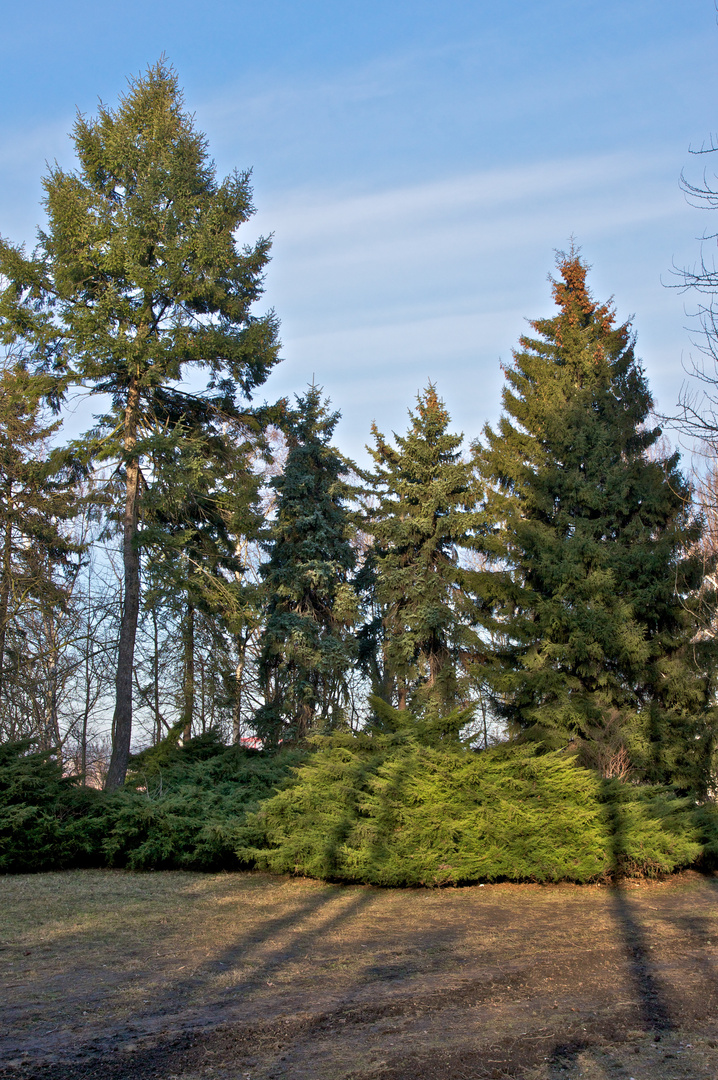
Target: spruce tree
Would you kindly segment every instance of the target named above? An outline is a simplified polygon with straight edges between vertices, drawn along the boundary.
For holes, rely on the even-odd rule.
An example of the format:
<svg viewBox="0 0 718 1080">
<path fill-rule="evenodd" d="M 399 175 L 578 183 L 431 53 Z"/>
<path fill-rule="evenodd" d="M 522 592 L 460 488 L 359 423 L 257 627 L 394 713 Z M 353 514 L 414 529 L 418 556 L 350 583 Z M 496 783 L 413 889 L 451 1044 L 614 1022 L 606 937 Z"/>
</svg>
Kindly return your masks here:
<svg viewBox="0 0 718 1080">
<path fill-rule="evenodd" d="M 110 408 L 88 440 L 87 453 L 116 463 L 123 484 L 121 518 L 124 589 L 117 667 L 112 757 L 106 783 L 111 789 L 124 781 L 131 740 L 133 661 L 140 597 L 140 550 L 138 526 L 144 493 L 154 480 L 148 466 L 155 438 L 163 439 L 168 400 L 181 407 L 180 383 L 199 369 L 209 372 L 207 392 L 195 394 L 194 417 L 204 401 L 234 411 L 236 395 L 247 396 L 264 381 L 277 359 L 277 326 L 273 314 L 258 319 L 250 309 L 261 293 L 270 244 L 267 238 L 240 249 L 234 234 L 253 212 L 249 174 L 236 172 L 219 183 L 204 139 L 187 113 L 174 71 L 162 61 L 131 82 L 115 111 L 100 104 L 96 120 L 78 116 L 73 135 L 80 169 L 67 173 L 55 164 L 44 179 L 48 224 L 31 259 L 5 241 L 0 242 L 0 272 L 8 283 L 0 298 L 0 317 L 6 339 L 13 336 L 40 367 L 56 374 L 55 402 L 74 383 L 110 399 Z M 191 439 L 192 423 L 183 430 Z"/>
<path fill-rule="evenodd" d="M 343 721 L 348 700 L 348 679 L 355 652 L 352 628 L 356 618 L 356 598 L 350 578 L 355 565 L 355 553 L 351 543 L 351 526 L 346 506 L 348 464 L 330 443 L 340 413 L 330 412 L 319 388 L 312 385 L 286 420 L 288 451 L 283 473 L 270 481 L 276 493 L 276 515 L 267 545 L 271 557 L 261 567 L 266 595 L 266 621 L 261 640 L 260 670 L 265 700 L 256 717 L 257 733 L 269 743 L 302 740 L 312 729 L 323 729 Z"/>
<path fill-rule="evenodd" d="M 678 453 L 662 455 L 657 446 L 661 431 L 648 423 L 653 403 L 643 371 L 635 357 L 630 324 L 617 325 L 612 305 L 595 302 L 586 286 L 586 266 L 574 251 L 558 258 L 559 278 L 552 283 L 558 314 L 530 322 L 535 336 L 523 336 L 506 375 L 502 417 L 496 431 L 486 426 L 484 445 L 476 445 L 476 461 L 488 488 L 486 512 L 496 529 L 485 547 L 494 564 L 480 584 L 489 616 L 484 620 L 496 643 L 492 680 L 496 708 L 514 730 L 529 732 L 549 743 L 582 740 L 589 759 L 610 773 L 627 753 L 637 774 L 653 780 L 673 779 L 687 786 L 696 785 L 712 740 L 710 669 L 696 636 L 690 593 L 700 581 L 700 567 L 690 553 L 700 535 L 700 523 L 691 515 L 690 490 L 678 467 Z"/>
<path fill-rule="evenodd" d="M 472 626 L 472 572 L 461 562 L 461 550 L 474 546 L 479 519 L 476 509 L 477 491 L 473 469 L 461 456 L 462 435 L 449 432 L 450 416 L 431 382 L 417 398 L 416 412 L 409 411 L 410 425 L 405 436 L 394 435 L 396 446 L 392 446 L 373 424 L 374 447 L 368 448 L 377 466 L 367 477 L 375 505 L 368 508 L 363 527 L 373 539 L 364 574 L 372 579 L 377 615 L 365 634 L 365 652 L 375 692 L 390 704 L 420 712 L 425 707 L 447 710 L 469 699 L 467 668 L 479 645 Z"/>
</svg>

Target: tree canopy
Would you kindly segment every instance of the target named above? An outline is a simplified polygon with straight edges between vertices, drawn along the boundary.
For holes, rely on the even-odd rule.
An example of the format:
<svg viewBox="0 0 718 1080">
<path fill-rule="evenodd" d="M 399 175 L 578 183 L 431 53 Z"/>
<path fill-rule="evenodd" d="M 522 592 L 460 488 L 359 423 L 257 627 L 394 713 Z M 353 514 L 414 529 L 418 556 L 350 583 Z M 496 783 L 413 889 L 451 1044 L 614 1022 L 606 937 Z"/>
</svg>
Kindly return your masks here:
<svg viewBox="0 0 718 1080">
<path fill-rule="evenodd" d="M 472 467 L 461 455 L 462 436 L 449 431 L 450 416 L 432 383 L 417 397 L 416 411 L 410 411 L 410 426 L 405 436 L 395 435 L 395 447 L 373 425 L 374 447 L 369 448 L 377 468 L 367 476 L 370 500 L 363 524 L 372 541 L 367 567 L 373 578 L 377 609 L 370 660 L 376 692 L 400 707 L 428 705 L 449 709 L 468 697 L 464 667 L 478 645 L 472 629 L 471 591 L 472 573 L 461 561 L 461 550 L 472 546 L 480 522 L 476 508 L 478 493 Z"/>
<path fill-rule="evenodd" d="M 553 283 L 557 314 L 530 322 L 536 336 L 523 336 L 506 375 L 503 415 L 496 431 L 486 426 L 484 442 L 476 446 L 476 463 L 487 485 L 487 519 L 494 529 L 485 546 L 493 565 L 482 576 L 481 589 L 492 614 L 485 622 L 497 641 L 492 675 L 495 705 L 513 728 L 544 737 L 608 740 L 616 754 L 631 743 L 631 756 L 652 779 L 680 778 L 688 784 L 699 753 L 705 752 L 712 704 L 711 666 L 698 643 L 690 596 L 700 582 L 700 567 L 693 551 L 702 527 L 691 509 L 690 488 L 678 469 L 678 453 L 661 454 L 659 427 L 649 425 L 652 401 L 628 324 L 616 325 L 613 308 L 594 300 L 586 285 L 587 268 L 575 251 L 558 258 L 559 277 Z"/>
<path fill-rule="evenodd" d="M 279 357 L 275 315 L 255 316 L 251 307 L 260 296 L 271 241 L 261 237 L 253 246 L 240 248 L 234 234 L 253 212 L 249 174 L 236 172 L 218 183 L 205 139 L 186 110 L 175 72 L 162 61 L 132 81 L 115 110 L 101 104 L 95 119 L 78 116 L 72 135 L 80 167 L 71 173 L 54 164 L 44 181 L 48 224 L 31 259 L 5 241 L 0 242 L 0 272 L 7 281 L 0 302 L 5 339 L 21 344 L 29 361 L 55 376 L 55 402 L 75 383 L 109 399 L 109 409 L 85 442 L 87 455 L 116 462 L 124 484 L 120 516 L 123 541 L 124 593 L 118 658 L 112 759 L 107 782 L 113 787 L 124 780 L 130 745 L 132 718 L 132 672 L 140 593 L 140 521 L 144 491 L 153 485 L 152 454 L 166 438 L 172 414 L 184 420 L 171 426 L 172 438 L 191 442 L 199 425 L 213 415 L 236 416 L 241 399 L 260 386 Z M 205 370 L 209 377 L 206 389 L 190 394 L 180 385 L 192 369 Z"/>
<path fill-rule="evenodd" d="M 123 787 L 131 749 L 151 741 L 160 754 L 230 742 L 268 755 L 292 743 L 308 755 L 326 744 L 330 772 L 360 729 L 369 749 L 395 737 L 439 753 L 473 755 L 504 742 L 507 754 L 565 754 L 601 776 L 677 787 L 687 798 L 708 799 L 716 786 L 716 552 L 679 462 L 654 419 L 653 402 L 629 324 L 590 293 L 587 267 L 575 249 L 558 257 L 553 314 L 532 321 L 507 368 L 501 420 L 467 448 L 432 380 L 418 395 L 405 432 L 387 437 L 373 424 L 369 468 L 357 468 L 333 443 L 339 415 L 314 383 L 295 402 L 256 405 L 251 399 L 278 361 L 278 322 L 273 312 L 258 314 L 271 238 L 241 244 L 243 227 L 254 211 L 249 172 L 218 178 L 203 135 L 186 109 L 175 72 L 163 59 L 131 82 L 114 108 L 101 103 L 92 119 L 79 114 L 72 134 L 77 167 L 50 166 L 44 180 L 46 220 L 33 253 L 0 239 L 0 653 L 0 741 L 34 736 L 64 770 L 111 789 Z M 61 447 L 61 419 L 71 399 L 83 392 L 100 414 L 89 432 Z"/>
<path fill-rule="evenodd" d="M 272 743 L 305 737 L 317 724 L 324 727 L 342 721 L 348 701 L 347 684 L 355 650 L 351 631 L 357 615 L 354 590 L 350 578 L 357 557 L 351 543 L 351 526 L 346 507 L 348 464 L 330 443 L 339 415 L 322 399 L 319 387 L 312 386 L 297 401 L 297 407 L 287 419 L 288 452 L 283 472 L 271 481 L 276 497 L 276 508 L 267 543 L 269 558 L 261 567 L 266 593 L 266 621 L 261 640 L 260 666 L 265 690 L 265 703 L 257 715 L 257 730 Z"/>
</svg>

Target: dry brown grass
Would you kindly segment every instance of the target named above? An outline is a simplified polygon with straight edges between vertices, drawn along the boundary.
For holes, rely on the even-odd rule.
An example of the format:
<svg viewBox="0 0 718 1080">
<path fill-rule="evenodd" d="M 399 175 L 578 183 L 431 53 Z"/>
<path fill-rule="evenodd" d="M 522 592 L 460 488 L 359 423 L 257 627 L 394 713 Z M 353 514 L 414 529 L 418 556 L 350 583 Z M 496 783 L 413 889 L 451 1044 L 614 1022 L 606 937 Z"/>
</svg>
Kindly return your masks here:
<svg viewBox="0 0 718 1080">
<path fill-rule="evenodd" d="M 716 1080 L 718 1065 L 715 1043 L 718 996 L 718 881 L 690 873 L 669 881 L 621 888 L 499 885 L 438 891 L 382 890 L 252 874 L 127 873 L 94 871 L 0 878 L 0 935 L 4 1021 L 0 1075 L 47 1078 L 118 1077 L 236 1078 L 310 1080 L 520 1077 L 549 1080 L 559 1077 Z"/>
</svg>

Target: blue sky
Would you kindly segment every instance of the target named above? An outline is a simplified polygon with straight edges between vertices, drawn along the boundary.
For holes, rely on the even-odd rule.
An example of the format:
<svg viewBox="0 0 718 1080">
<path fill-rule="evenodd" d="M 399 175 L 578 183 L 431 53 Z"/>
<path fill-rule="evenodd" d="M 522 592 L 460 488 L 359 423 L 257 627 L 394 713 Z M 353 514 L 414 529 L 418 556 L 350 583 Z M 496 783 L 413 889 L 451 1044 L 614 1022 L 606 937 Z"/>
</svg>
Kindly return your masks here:
<svg viewBox="0 0 718 1080">
<path fill-rule="evenodd" d="M 268 398 L 302 389 L 314 375 L 344 414 L 337 437 L 344 450 L 359 456 L 373 418 L 385 432 L 406 428 L 406 409 L 429 378 L 436 381 L 458 428 L 472 438 L 500 411 L 501 359 L 507 361 L 527 318 L 552 313 L 548 276 L 557 250 L 575 237 L 592 268 L 591 283 L 600 299 L 612 294 L 622 319 L 634 314 L 639 347 L 659 408 L 673 409 L 692 350 L 686 313 L 692 299 L 665 288 L 672 264 L 691 265 L 699 254 L 701 231 L 718 231 L 718 220 L 688 206 L 678 184 L 682 168 L 695 179 L 713 160 L 689 155 L 718 129 L 718 31 L 713 0 L 514 0 L 513 4 L 473 2 L 284 2 L 128 3 L 118 6 L 30 1 L 4 12 L 0 60 L 0 234 L 31 243 L 42 214 L 40 181 L 47 159 L 72 167 L 70 131 L 76 109 L 92 114 L 99 98 L 113 105 L 130 73 L 138 73 L 164 52 L 175 68 L 220 172 L 252 166 L 258 214 L 245 229 L 247 241 L 262 231 L 275 236 L 265 298 L 282 319 L 283 361 L 265 388 Z"/>
</svg>

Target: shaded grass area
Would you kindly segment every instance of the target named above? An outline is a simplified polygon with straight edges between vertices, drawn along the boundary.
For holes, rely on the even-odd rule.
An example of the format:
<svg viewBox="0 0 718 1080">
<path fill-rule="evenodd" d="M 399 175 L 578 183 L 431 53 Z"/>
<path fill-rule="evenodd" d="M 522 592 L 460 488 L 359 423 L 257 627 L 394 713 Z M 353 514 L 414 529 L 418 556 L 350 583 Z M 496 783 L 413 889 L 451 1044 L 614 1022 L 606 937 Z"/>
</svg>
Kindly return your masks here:
<svg viewBox="0 0 718 1080">
<path fill-rule="evenodd" d="M 0 1076 L 72 1080 L 99 1075 L 137 1080 L 147 1077 L 330 1080 L 440 1076 L 449 1079 L 511 1076 L 547 1080 L 557 1077 L 715 1078 L 717 1057 L 715 1019 L 718 1003 L 718 880 L 689 872 L 665 882 L 603 886 L 488 885 L 446 890 L 382 890 L 249 873 L 214 875 L 79 871 L 0 878 L 3 1022 Z"/>
</svg>

